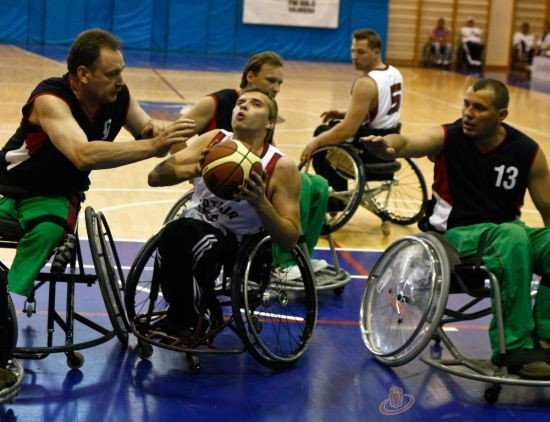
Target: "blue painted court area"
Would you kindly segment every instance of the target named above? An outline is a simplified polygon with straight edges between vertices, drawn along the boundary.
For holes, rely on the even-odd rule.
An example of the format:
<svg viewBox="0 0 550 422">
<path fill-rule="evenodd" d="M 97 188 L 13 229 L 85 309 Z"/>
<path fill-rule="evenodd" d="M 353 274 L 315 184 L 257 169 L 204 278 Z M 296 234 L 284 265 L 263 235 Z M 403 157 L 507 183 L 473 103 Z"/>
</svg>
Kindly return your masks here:
<svg viewBox="0 0 550 422">
<path fill-rule="evenodd" d="M 330 291 L 319 292 L 319 319 L 312 343 L 304 356 L 292 368 L 277 372 L 263 367 L 247 353 L 235 355 L 205 355 L 201 356 L 202 374 L 194 375 L 187 371 L 183 354 L 156 348 L 150 360 L 140 360 L 132 350 L 137 341 L 131 337 L 129 348 L 124 347 L 115 339 L 82 351 L 86 361 L 81 369 L 69 370 L 64 354 L 54 354 L 42 360 L 22 360 L 26 373 L 21 393 L 15 403 L 0 405 L 0 421 L 169 421 L 178 420 L 201 421 L 372 421 L 385 420 L 389 417 L 380 412 L 380 407 L 388 397 L 391 387 L 397 386 L 415 400 L 407 411 L 393 417 L 399 420 L 442 420 L 475 421 L 483 419 L 506 421 L 545 419 L 549 393 L 542 389 L 504 386 L 497 405 L 488 405 L 483 398 L 485 384 L 451 376 L 437 371 L 416 360 L 402 367 L 390 368 L 379 364 L 364 347 L 358 327 L 359 305 L 365 278 L 353 278 L 339 298 Z M 458 326 L 449 334 L 460 345 L 466 345 L 468 353 L 480 358 L 488 356 L 487 320 Z M 46 292 L 39 292 L 36 315 L 29 319 L 19 311 L 19 345 L 43 344 L 45 337 Z M 97 285 L 78 287 L 76 309 L 101 324 L 110 325 Z M 379 253 L 364 251 L 341 251 L 341 260 L 348 270 L 357 276 L 369 270 Z M 117 242 L 123 265 L 128 268 L 140 246 L 137 242 Z M 77 328 L 76 340 L 86 338 L 85 328 Z M 317 251 L 316 257 L 327 258 L 327 251 Z M 22 301 L 15 297 L 17 309 L 22 309 Z"/>
</svg>

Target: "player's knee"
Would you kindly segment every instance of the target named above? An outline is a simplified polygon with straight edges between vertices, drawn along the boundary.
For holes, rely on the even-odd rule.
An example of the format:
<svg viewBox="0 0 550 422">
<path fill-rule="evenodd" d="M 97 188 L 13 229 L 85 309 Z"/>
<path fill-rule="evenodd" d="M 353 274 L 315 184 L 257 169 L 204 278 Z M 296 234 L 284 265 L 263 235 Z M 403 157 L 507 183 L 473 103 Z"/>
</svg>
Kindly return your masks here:
<svg viewBox="0 0 550 422">
<path fill-rule="evenodd" d="M 520 225 L 515 223 L 509 222 L 511 223 L 503 223 L 497 226 L 495 234 L 495 238 L 504 240 L 510 248 L 519 247 L 523 248 L 530 249 L 530 240 L 528 235 L 525 229 Z"/>
<path fill-rule="evenodd" d="M 42 222 L 32 229 L 33 238 L 42 243 L 49 246 L 52 249 L 61 243 L 65 230 L 59 225 L 52 222 Z"/>
</svg>

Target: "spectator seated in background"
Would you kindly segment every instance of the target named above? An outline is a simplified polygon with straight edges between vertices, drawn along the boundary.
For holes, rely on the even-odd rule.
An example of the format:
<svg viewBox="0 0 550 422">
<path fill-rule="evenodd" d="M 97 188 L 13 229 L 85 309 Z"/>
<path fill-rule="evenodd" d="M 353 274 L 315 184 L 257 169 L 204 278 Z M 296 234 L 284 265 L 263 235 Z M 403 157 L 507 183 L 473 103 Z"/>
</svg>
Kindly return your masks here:
<svg viewBox="0 0 550 422">
<path fill-rule="evenodd" d="M 513 39 L 513 59 L 512 68 L 525 68 L 530 69 L 535 51 L 535 39 L 534 34 L 531 33 L 530 29 L 530 25 L 528 22 L 524 22 L 521 27 L 521 30 L 515 33 Z"/>
<path fill-rule="evenodd" d="M 448 66 L 450 61 L 452 46 L 450 42 L 450 33 L 449 29 L 445 25 L 445 21 L 443 18 L 439 18 L 436 27 L 431 30 L 430 40 L 435 57 L 435 61 L 437 65 Z"/>
<path fill-rule="evenodd" d="M 460 31 L 461 42 L 465 58 L 469 66 L 474 67 L 482 67 L 482 56 L 484 47 L 482 38 L 483 32 L 481 28 L 475 26 L 475 19 L 471 16 L 467 18 L 466 26 L 462 27 Z"/>
</svg>

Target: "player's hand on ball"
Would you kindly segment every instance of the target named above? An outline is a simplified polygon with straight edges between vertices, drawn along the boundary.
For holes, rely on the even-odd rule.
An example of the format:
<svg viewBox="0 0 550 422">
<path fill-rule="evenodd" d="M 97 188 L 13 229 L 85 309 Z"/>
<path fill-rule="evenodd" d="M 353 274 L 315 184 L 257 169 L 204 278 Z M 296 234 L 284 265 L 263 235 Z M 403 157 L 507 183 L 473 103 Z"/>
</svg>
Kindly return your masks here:
<svg viewBox="0 0 550 422">
<path fill-rule="evenodd" d="M 254 172 L 250 174 L 249 178 L 246 180 L 240 188 L 240 190 L 235 199 L 240 200 L 246 200 L 254 207 L 262 202 L 262 200 L 266 200 L 265 193 L 265 186 L 263 177 L 259 174 Z"/>
</svg>

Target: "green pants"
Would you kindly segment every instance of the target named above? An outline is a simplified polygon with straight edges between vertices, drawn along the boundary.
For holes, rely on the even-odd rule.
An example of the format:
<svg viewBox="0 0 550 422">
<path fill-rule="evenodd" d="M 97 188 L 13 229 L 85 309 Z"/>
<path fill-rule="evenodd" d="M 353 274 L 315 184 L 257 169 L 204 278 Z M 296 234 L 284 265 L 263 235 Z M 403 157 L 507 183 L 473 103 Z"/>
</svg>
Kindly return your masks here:
<svg viewBox="0 0 550 422">
<path fill-rule="evenodd" d="M 317 175 L 300 172 L 302 187 L 300 195 L 300 217 L 302 229 L 310 256 L 311 256 L 320 236 L 325 221 L 328 203 L 328 182 L 322 177 Z M 289 253 L 279 252 L 277 255 L 283 267 L 296 264 Z"/>
<path fill-rule="evenodd" d="M 550 275 L 550 228 L 530 228 L 520 221 L 516 221 L 501 224 L 485 223 L 448 230 L 444 235 L 456 248 L 460 256 L 471 256 L 476 254 L 480 237 L 484 232 L 488 232 L 482 256 L 485 265 L 497 278 L 500 284 L 505 335 L 506 350 L 529 349 L 534 347 L 534 336 L 546 339 L 550 339 L 550 288 L 547 282 Z M 538 290 L 534 311 L 531 306 L 530 287 L 533 272 L 544 278 Z M 494 317 L 490 323 L 489 333 L 493 354 L 498 355 L 498 333 Z"/>
<path fill-rule="evenodd" d="M 39 223 L 33 227 L 28 224 L 31 220 L 44 215 L 55 215 L 67 221 L 70 227 L 74 227 L 76 220 L 74 204 L 64 196 L 38 196 L 27 199 L 19 200 L 4 197 L 0 198 L 0 219 L 19 221 L 25 232 L 24 236 L 19 241 L 13 262 L 8 273 L 8 287 L 10 291 L 27 297 L 32 291 L 34 282 L 38 274 L 57 245 L 59 245 L 64 235 L 65 230 L 60 225 L 47 221 Z"/>
</svg>

